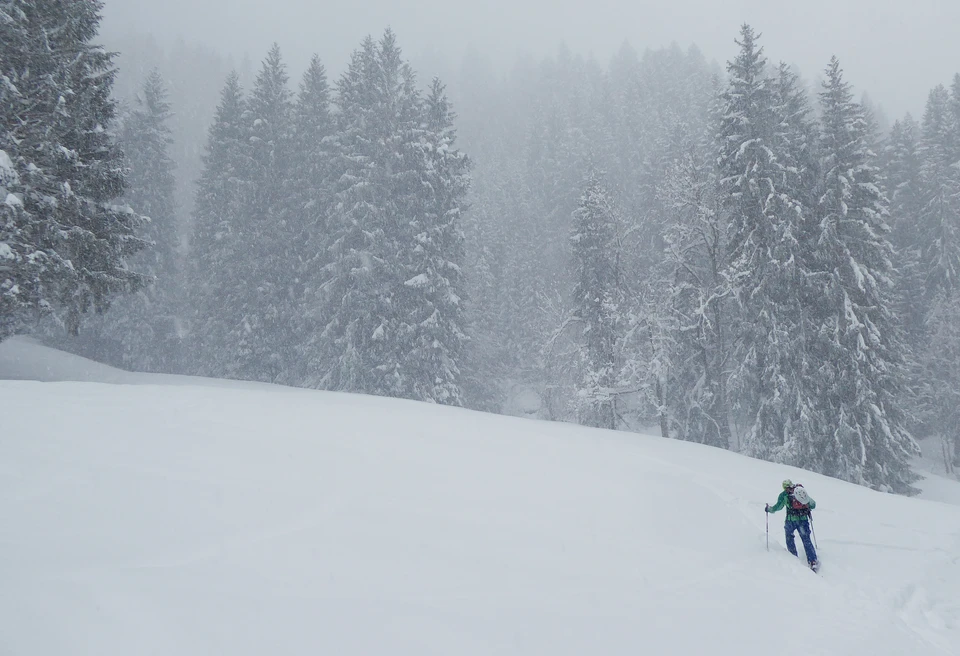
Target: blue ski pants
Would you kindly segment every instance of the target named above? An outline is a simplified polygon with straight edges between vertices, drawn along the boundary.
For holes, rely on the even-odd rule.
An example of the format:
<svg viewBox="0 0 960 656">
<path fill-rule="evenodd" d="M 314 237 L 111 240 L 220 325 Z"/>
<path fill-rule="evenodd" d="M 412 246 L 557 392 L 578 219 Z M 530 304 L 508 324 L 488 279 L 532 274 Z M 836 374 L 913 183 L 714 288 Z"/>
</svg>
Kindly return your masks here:
<svg viewBox="0 0 960 656">
<path fill-rule="evenodd" d="M 795 531 L 799 532 L 800 537 L 804 547 L 808 562 L 812 563 L 817 560 L 817 555 L 811 540 L 811 533 L 809 521 L 805 519 L 800 520 L 786 520 L 785 525 L 786 545 L 789 552 L 795 556 L 798 556 L 794 535 Z"/>
</svg>

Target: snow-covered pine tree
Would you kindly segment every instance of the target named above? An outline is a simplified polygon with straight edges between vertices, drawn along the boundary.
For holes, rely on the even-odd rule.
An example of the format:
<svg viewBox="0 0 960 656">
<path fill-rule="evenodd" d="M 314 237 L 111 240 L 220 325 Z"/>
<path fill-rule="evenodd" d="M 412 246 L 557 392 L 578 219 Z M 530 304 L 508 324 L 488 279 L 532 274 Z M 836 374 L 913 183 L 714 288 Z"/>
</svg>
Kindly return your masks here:
<svg viewBox="0 0 960 656">
<path fill-rule="evenodd" d="M 243 323 L 244 313 L 238 290 L 250 282 L 244 279 L 240 264 L 247 255 L 245 242 L 242 232 L 246 220 L 251 177 L 250 136 L 246 120 L 247 104 L 236 73 L 231 73 L 227 78 L 213 122 L 208 133 L 203 171 L 199 180 L 194 215 L 195 229 L 190 254 L 192 317 L 190 333 L 195 355 L 197 373 L 215 376 L 228 376 L 237 357 L 234 336 Z"/>
<path fill-rule="evenodd" d="M 778 197 L 771 200 L 778 219 L 775 230 L 777 245 L 774 249 L 771 276 L 766 291 L 772 315 L 776 315 L 778 343 L 772 349 L 769 384 L 776 382 L 776 392 L 764 401 L 783 441 L 777 459 L 805 468 L 813 466 L 816 437 L 812 432 L 812 417 L 817 411 L 818 390 L 809 384 L 807 373 L 819 363 L 810 360 L 803 338 L 809 333 L 809 307 L 817 304 L 820 290 L 814 281 L 812 254 L 816 249 L 817 222 L 821 175 L 819 145 L 819 131 L 810 105 L 808 91 L 801 85 L 798 75 L 786 64 L 780 63 L 774 80 L 775 112 L 777 120 L 773 142 L 776 154 Z"/>
<path fill-rule="evenodd" d="M 19 142 L 17 133 L 21 128 L 16 119 L 24 110 L 22 97 L 15 83 L 18 73 L 28 66 L 26 59 L 28 36 L 27 14 L 12 7 L 6 10 L 5 19 L 0 22 L 0 116 L 0 217 L 0 341 L 25 329 L 33 317 L 37 316 L 54 301 L 55 285 L 65 265 L 59 258 L 48 257 L 32 230 L 35 223 L 34 215 L 27 211 L 24 204 L 25 188 L 20 172 L 27 173 L 26 160 L 18 154 Z"/>
<path fill-rule="evenodd" d="M 4 4 L 0 29 L 0 185 L 4 190 L 0 219 L 0 339 L 22 330 L 39 315 L 51 314 L 72 334 L 77 334 L 84 312 L 105 310 L 115 295 L 140 289 L 148 279 L 126 268 L 126 259 L 143 248 L 144 243 L 134 235 L 141 217 L 117 202 L 124 189 L 123 155 L 109 132 L 117 110 L 110 96 L 114 78 L 112 55 L 92 42 L 97 37 L 103 3 L 99 0 L 68 3 L 45 0 L 27 0 Z"/>
<path fill-rule="evenodd" d="M 153 70 L 144 82 L 131 111 L 124 121 L 120 134 L 120 141 L 125 153 L 128 172 L 124 200 L 149 219 L 137 233 L 152 246 L 131 260 L 131 266 L 152 277 L 153 283 L 136 294 L 119 299 L 105 316 L 91 323 L 92 338 L 103 347 L 95 358 L 137 371 L 171 372 L 179 369 L 180 352 L 178 315 L 181 310 L 179 299 L 179 271 L 175 165 L 169 154 L 172 140 L 169 122 L 172 116 L 165 82 L 157 70 Z"/>
<path fill-rule="evenodd" d="M 336 205 L 331 215 L 328 276 L 323 289 L 329 303 L 328 320 L 323 336 L 331 350 L 322 384 L 324 388 L 393 396 L 402 395 L 408 384 L 400 365 L 402 356 L 401 309 L 393 299 L 403 297 L 406 283 L 400 255 L 413 245 L 411 200 L 418 192 L 420 159 L 409 155 L 412 143 L 419 142 L 423 132 L 421 103 L 411 67 L 403 61 L 395 36 L 389 29 L 378 43 L 368 37 L 353 56 L 350 65 L 338 83 L 338 122 L 335 140 L 334 170 Z"/>
<path fill-rule="evenodd" d="M 941 85 L 930 92 L 923 119 L 920 151 L 923 200 L 919 221 L 922 233 L 922 260 L 926 267 L 925 275 L 928 294 L 932 298 L 942 291 L 957 289 L 960 284 L 960 169 L 957 165 L 960 158 L 957 145 L 958 131 L 948 91 Z"/>
<path fill-rule="evenodd" d="M 625 327 L 623 312 L 624 298 L 620 265 L 620 229 L 617 212 L 598 174 L 594 173 L 589 177 L 577 208 L 573 214 L 573 227 L 571 237 L 575 266 L 574 317 L 582 327 L 583 343 L 581 351 L 583 370 L 578 390 L 580 422 L 585 425 L 614 429 L 618 426 L 615 389 L 619 376 L 619 348 Z"/>
<path fill-rule="evenodd" d="M 11 153 L 16 157 L 14 131 L 16 125 L 7 118 L 15 116 L 19 100 L 9 75 L 24 64 L 12 57 L 16 49 L 22 51 L 27 42 L 25 16 L 9 15 L 0 24 L 0 47 L 3 82 L 0 86 L 0 172 L 0 226 L 0 341 L 21 330 L 35 307 L 39 310 L 42 266 L 36 261 L 37 247 L 32 241 L 27 231 L 31 218 L 24 212 L 21 180 Z"/>
<path fill-rule="evenodd" d="M 130 115 L 124 122 L 120 136 L 129 169 L 128 184 L 125 198 L 134 207 L 151 219 L 149 226 L 141 232 L 153 244 L 149 256 L 138 256 L 138 261 L 143 260 L 148 273 L 155 277 L 170 276 L 175 269 L 178 255 L 178 243 L 176 231 L 175 164 L 167 151 L 173 143 L 169 123 L 173 115 L 169 101 L 166 82 L 155 68 L 147 77 Z"/>
<path fill-rule="evenodd" d="M 926 285 L 924 323 L 926 341 L 919 346 L 919 405 L 925 433 L 941 436 L 947 443 L 953 442 L 955 458 L 960 449 L 960 417 L 956 410 L 956 357 L 956 324 L 960 323 L 960 190 L 960 76 L 957 76 L 949 93 L 943 86 L 938 86 L 929 95 L 921 131 L 920 149 L 923 202 L 920 213 L 920 239 L 921 263 Z"/>
<path fill-rule="evenodd" d="M 886 140 L 890 130 L 890 126 L 881 108 L 872 101 L 868 93 L 864 92 L 859 99 L 859 104 L 863 112 L 864 118 L 867 147 L 872 154 L 871 159 L 878 165 L 882 164 L 882 154 L 885 150 Z"/>
<path fill-rule="evenodd" d="M 957 160 L 960 160 L 960 73 L 955 74 L 950 87 L 950 97 L 949 106 L 953 131 L 949 139 L 949 145 L 950 149 L 954 154 Z"/>
<path fill-rule="evenodd" d="M 413 230 L 413 240 L 401 254 L 406 278 L 399 309 L 401 313 L 401 366 L 404 382 L 403 397 L 451 405 L 463 405 L 461 382 L 461 365 L 466 341 L 464 311 L 464 236 L 462 226 L 462 214 L 469 185 L 469 160 L 456 147 L 455 118 L 442 83 L 434 78 L 423 102 L 424 129 L 420 143 L 410 143 L 406 152 L 413 158 L 421 159 L 418 184 L 411 188 L 410 226 Z"/>
<path fill-rule="evenodd" d="M 373 389 L 370 371 L 372 364 L 367 361 L 365 352 L 376 328 L 370 315 L 377 311 L 373 305 L 374 225 L 378 218 L 377 209 L 371 202 L 375 188 L 370 181 L 375 155 L 373 138 L 367 131 L 371 124 L 369 103 L 374 93 L 372 87 L 377 65 L 377 45 L 371 37 L 367 37 L 359 49 L 353 52 L 349 66 L 337 82 L 337 124 L 333 142 L 332 179 L 335 202 L 330 216 L 324 281 L 321 287 L 324 324 L 320 342 L 329 351 L 321 360 L 323 369 L 316 372 L 320 388 L 359 392 Z"/>
<path fill-rule="evenodd" d="M 956 393 L 960 386 L 955 385 L 957 372 L 954 366 L 950 374 L 955 377 L 949 384 L 954 385 L 948 389 L 940 388 L 948 396 L 942 404 L 943 408 L 952 408 L 952 413 L 941 422 L 943 439 L 947 442 L 952 434 L 953 448 L 953 467 L 960 468 L 960 406 L 957 402 Z M 958 343 L 957 326 L 960 326 L 960 290 L 955 289 L 952 297 L 939 310 L 938 315 L 947 316 L 946 328 L 948 332 L 943 341 L 948 343 L 953 357 L 948 356 L 947 362 L 960 363 Z M 951 85 L 951 109 L 953 129 L 951 142 L 953 154 L 953 171 L 955 176 L 960 178 L 960 74 L 956 74 Z M 960 208 L 960 189 L 951 198 L 953 207 Z M 935 334 L 932 343 L 938 343 L 939 336 Z M 952 389 L 954 398 L 949 398 Z"/>
<path fill-rule="evenodd" d="M 904 118 L 894 122 L 887 140 L 882 159 L 888 196 L 890 200 L 891 228 L 891 240 L 901 255 L 907 251 L 918 247 L 921 241 L 918 231 L 920 225 L 919 221 L 923 206 L 920 141 L 920 127 L 908 113 Z"/>
<path fill-rule="evenodd" d="M 939 436 L 947 447 L 947 455 L 952 455 L 952 466 L 960 469 L 960 368 L 956 367 L 960 359 L 960 294 L 941 293 L 935 300 L 926 321 L 929 337 L 929 345 L 922 354 L 921 399 L 925 431 L 929 434 Z"/>
<path fill-rule="evenodd" d="M 740 54 L 728 64 L 729 84 L 725 94 L 719 133 L 720 202 L 728 221 L 726 267 L 722 274 L 739 306 L 738 340 L 733 381 L 746 426 L 741 448 L 750 455 L 780 462 L 797 462 L 806 444 L 809 430 L 801 415 L 809 405 L 802 384 L 804 358 L 802 342 L 797 339 L 805 281 L 801 237 L 803 220 L 806 212 L 802 177 L 811 146 L 804 103 L 794 77 L 783 67 L 777 80 L 766 77 L 766 61 L 752 28 L 744 24 L 740 37 Z"/>
<path fill-rule="evenodd" d="M 272 382 L 294 382 L 290 374 L 296 360 L 294 330 L 299 322 L 291 319 L 297 314 L 295 294 L 296 281 L 299 271 L 298 250 L 301 245 L 291 223 L 283 214 L 289 198 L 290 139 L 293 104 L 285 66 L 278 46 L 274 43 L 263 62 L 251 92 L 244 118 L 249 135 L 250 176 L 247 180 L 249 193 L 239 233 L 242 244 L 242 257 L 234 263 L 240 285 L 234 291 L 243 315 L 240 323 L 233 326 L 229 339 L 236 344 L 236 357 L 227 371 L 231 377 Z"/>
<path fill-rule="evenodd" d="M 750 325 L 749 306 L 758 302 L 753 293 L 764 282 L 764 269 L 773 241 L 772 229 L 774 222 L 767 201 L 777 193 L 772 184 L 777 178 L 772 143 L 776 121 L 772 85 L 766 73 L 767 61 L 751 27 L 743 24 L 737 44 L 741 48 L 736 58 L 727 64 L 728 86 L 721 96 L 722 105 L 718 134 L 719 202 L 727 221 L 727 252 L 724 257 L 725 267 L 721 275 L 730 287 L 730 294 L 740 306 L 734 334 L 743 335 L 734 365 L 739 365 L 732 382 L 736 383 L 735 394 L 749 422 L 746 452 L 759 457 L 772 458 L 778 440 L 764 433 L 757 434 L 755 417 L 764 393 L 773 390 L 760 390 L 763 363 L 753 349 L 762 343 L 763 324 Z M 747 362 L 747 354 L 752 352 L 753 361 Z"/>
<path fill-rule="evenodd" d="M 425 221 L 428 163 L 424 157 L 424 144 L 428 137 L 423 100 L 417 88 L 415 74 L 409 63 L 404 61 L 394 33 L 388 29 L 379 42 L 377 90 L 381 93 L 374 105 L 376 119 L 384 131 L 381 141 L 384 147 L 379 154 L 384 175 L 381 188 L 382 228 L 380 248 L 381 295 L 387 312 L 380 317 L 379 336 L 372 343 L 380 393 L 403 398 L 420 398 L 429 383 L 419 379 L 425 363 L 409 359 L 418 346 L 414 342 L 420 331 L 419 322 L 427 319 L 419 306 L 425 299 L 417 293 L 416 283 L 423 270 L 415 263 L 420 251 L 418 237 L 430 221 Z M 435 384 L 444 385 L 437 370 Z"/>
<path fill-rule="evenodd" d="M 329 217 L 332 210 L 332 138 L 335 128 L 331 108 L 330 90 L 325 69 L 319 58 L 314 55 L 302 79 L 294 110 L 293 127 L 294 145 L 291 149 L 290 188 L 287 200 L 286 221 L 298 252 L 292 259 L 295 263 L 298 280 L 294 280 L 294 296 L 303 306 L 288 318 L 297 346 L 297 362 L 291 366 L 294 380 L 308 387 L 317 387 L 325 367 L 323 333 L 328 307 L 324 301 L 322 287 L 328 260 Z"/>
<path fill-rule="evenodd" d="M 900 401 L 902 407 L 914 406 L 909 429 L 917 436 L 927 431 L 929 405 L 917 393 L 928 386 L 927 376 L 921 364 L 929 344 L 927 317 L 930 311 L 930 303 L 926 292 L 925 269 L 922 263 L 922 250 L 923 236 L 920 223 L 923 210 L 923 188 L 920 151 L 920 127 L 908 113 L 904 118 L 894 122 L 884 148 L 881 160 L 886 192 L 890 200 L 891 231 L 890 238 L 895 250 L 894 265 L 896 272 L 894 298 L 894 311 L 903 332 L 908 379 L 905 395 Z"/>
<path fill-rule="evenodd" d="M 803 213 L 797 224 L 804 230 L 816 223 L 813 219 L 819 198 L 820 169 L 819 154 L 819 131 L 810 104 L 810 98 L 807 89 L 803 87 L 797 74 L 786 63 L 779 63 L 773 85 L 776 100 L 775 111 L 778 121 L 775 133 L 775 142 L 777 150 L 780 185 L 784 189 L 785 199 L 794 210 Z"/>
<path fill-rule="evenodd" d="M 815 304 L 806 309 L 812 320 L 808 326 L 815 330 L 806 340 L 808 355 L 815 364 L 807 373 L 814 390 L 819 390 L 816 415 L 810 418 L 811 431 L 819 440 L 813 452 L 817 459 L 810 467 L 825 474 L 884 490 L 910 494 L 916 476 L 909 467 L 909 458 L 919 452 L 916 444 L 905 428 L 905 416 L 897 402 L 903 396 L 903 348 L 892 313 L 892 247 L 887 238 L 887 203 L 879 186 L 878 171 L 870 162 L 867 128 L 860 106 L 854 101 L 849 84 L 844 81 L 837 58 L 831 59 L 820 96 L 822 115 L 822 188 L 816 246 L 814 253 L 815 281 L 823 289 Z"/>
</svg>

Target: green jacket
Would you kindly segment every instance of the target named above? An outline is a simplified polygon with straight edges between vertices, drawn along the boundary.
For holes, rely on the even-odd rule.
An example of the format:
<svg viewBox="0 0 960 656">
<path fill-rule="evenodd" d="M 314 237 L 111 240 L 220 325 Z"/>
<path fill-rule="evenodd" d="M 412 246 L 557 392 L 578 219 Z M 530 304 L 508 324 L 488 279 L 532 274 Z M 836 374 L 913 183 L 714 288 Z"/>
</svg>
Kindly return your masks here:
<svg viewBox="0 0 960 656">
<path fill-rule="evenodd" d="M 786 507 L 786 521 L 808 521 L 808 515 L 802 514 L 793 508 L 790 499 L 790 493 L 785 490 L 779 496 L 777 501 L 774 506 L 769 507 L 768 512 L 773 513 L 777 512 L 782 508 Z M 807 506 L 811 510 L 816 508 L 816 503 L 811 497 Z"/>
</svg>

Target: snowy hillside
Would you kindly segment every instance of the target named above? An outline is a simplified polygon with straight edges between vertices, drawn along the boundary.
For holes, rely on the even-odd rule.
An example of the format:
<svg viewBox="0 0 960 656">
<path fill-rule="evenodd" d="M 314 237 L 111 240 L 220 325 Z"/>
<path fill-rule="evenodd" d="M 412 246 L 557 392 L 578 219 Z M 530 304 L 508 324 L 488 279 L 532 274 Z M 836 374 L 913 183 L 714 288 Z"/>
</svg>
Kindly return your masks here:
<svg viewBox="0 0 960 656">
<path fill-rule="evenodd" d="M 525 655 L 592 654 L 829 655 L 960 655 L 960 506 L 884 495 L 838 481 L 692 444 L 476 413 L 401 401 L 185 378 L 123 374 L 16 340 L 0 346 L 0 379 L 0 401 L 0 654 L 16 656 L 146 654 Z M 783 549 L 782 513 L 770 518 L 770 553 L 765 550 L 764 502 L 774 502 L 784 476 L 802 481 L 819 504 L 814 521 L 824 569 L 815 575 Z M 960 485 L 939 478 L 938 492 L 949 497 Z M 76 379 L 107 382 L 37 382 Z"/>
</svg>

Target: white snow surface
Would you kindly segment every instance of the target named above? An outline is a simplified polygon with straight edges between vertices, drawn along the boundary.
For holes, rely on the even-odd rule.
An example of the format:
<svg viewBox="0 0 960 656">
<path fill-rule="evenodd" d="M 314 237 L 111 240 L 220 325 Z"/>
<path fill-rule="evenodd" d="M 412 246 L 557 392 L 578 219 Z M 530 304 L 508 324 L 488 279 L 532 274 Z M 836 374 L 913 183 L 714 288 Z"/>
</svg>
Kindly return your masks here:
<svg viewBox="0 0 960 656">
<path fill-rule="evenodd" d="M 377 398 L 220 381 L 119 372 L 18 339 L 0 344 L 0 379 L 0 401 L 0 655 L 204 654 L 579 655 L 681 654 L 721 656 L 960 655 L 960 506 L 883 494 L 817 475 L 689 443 Z M 783 549 L 783 513 L 770 517 L 770 551 L 765 550 L 764 503 L 774 501 L 785 476 L 802 482 L 818 503 L 814 525 L 824 569 L 816 575 Z"/>
<path fill-rule="evenodd" d="M 27 380 L 45 382 L 87 382 L 135 385 L 191 385 L 209 387 L 221 387 L 270 391 L 284 391 L 289 388 L 261 383 L 203 378 L 189 376 L 139 373 L 122 370 L 72 354 L 49 348 L 30 338 L 24 337 L 14 337 L 0 343 L 0 380 Z"/>
<path fill-rule="evenodd" d="M 938 501 L 960 505 L 960 487 L 956 475 L 947 473 L 944 458 L 943 448 L 939 437 L 924 439 L 920 443 L 922 454 L 914 463 L 914 469 L 925 478 L 918 485 L 922 490 L 920 498 Z"/>
</svg>

